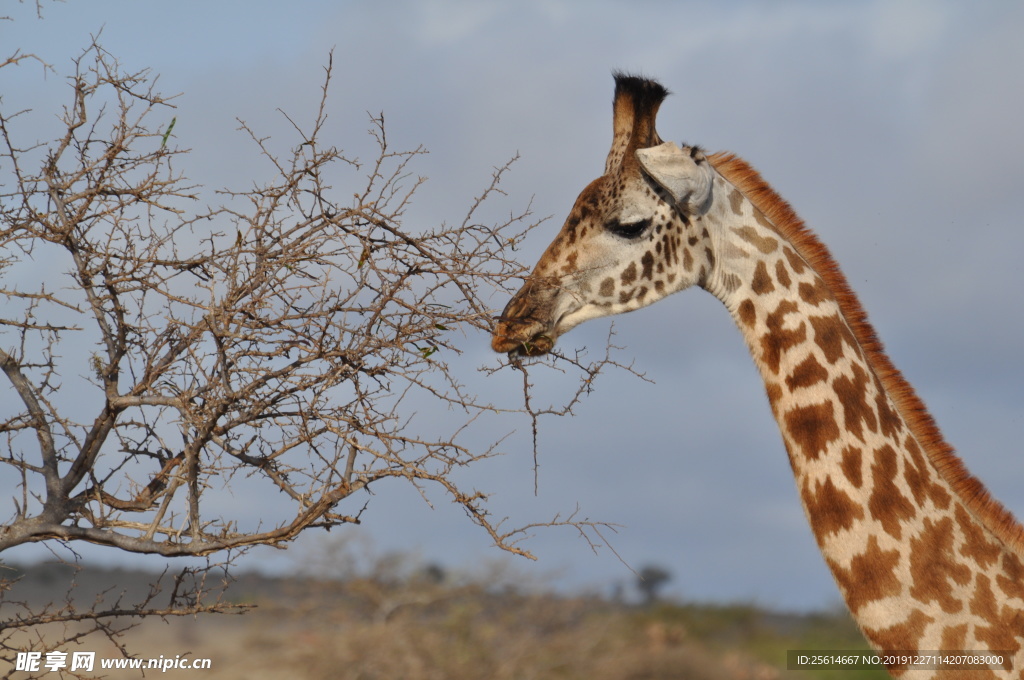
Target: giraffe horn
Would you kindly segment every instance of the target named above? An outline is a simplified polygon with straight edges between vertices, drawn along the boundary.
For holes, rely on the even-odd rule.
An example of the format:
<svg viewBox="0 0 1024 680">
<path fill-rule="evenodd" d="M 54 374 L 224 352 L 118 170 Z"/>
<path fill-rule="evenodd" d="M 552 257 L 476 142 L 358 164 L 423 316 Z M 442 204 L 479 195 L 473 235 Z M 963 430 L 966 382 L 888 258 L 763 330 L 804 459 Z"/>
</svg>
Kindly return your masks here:
<svg viewBox="0 0 1024 680">
<path fill-rule="evenodd" d="M 613 107 L 613 141 L 606 163 L 605 174 L 612 174 L 619 171 L 624 160 L 631 158 L 636 150 L 658 145 L 662 140 L 657 134 L 655 124 L 657 113 L 662 102 L 670 92 L 658 82 L 640 77 L 617 72 L 614 74 L 616 86 Z"/>
</svg>

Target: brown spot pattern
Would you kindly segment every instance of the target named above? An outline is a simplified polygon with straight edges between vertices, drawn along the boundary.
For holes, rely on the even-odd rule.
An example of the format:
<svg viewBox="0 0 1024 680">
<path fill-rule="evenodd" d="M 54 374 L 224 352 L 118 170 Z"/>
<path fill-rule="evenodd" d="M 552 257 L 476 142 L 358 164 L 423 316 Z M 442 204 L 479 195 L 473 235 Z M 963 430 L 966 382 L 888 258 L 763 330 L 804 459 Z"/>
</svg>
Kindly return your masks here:
<svg viewBox="0 0 1024 680">
<path fill-rule="evenodd" d="M 874 412 L 866 400 L 866 387 L 869 381 L 866 372 L 858 365 L 852 365 L 853 377 L 842 375 L 835 378 L 832 383 L 833 388 L 839 401 L 843 408 L 844 422 L 846 429 L 863 442 L 865 441 L 862 424 L 872 432 L 877 432 L 877 422 Z"/>
<path fill-rule="evenodd" d="M 733 213 L 738 216 L 742 216 L 743 212 L 742 210 L 744 199 L 743 195 L 737 190 L 734 187 L 729 194 L 729 200 Z"/>
<path fill-rule="evenodd" d="M 577 266 L 578 252 L 573 251 L 566 256 L 564 264 L 561 268 L 562 275 L 569 275 L 577 270 Z"/>
<path fill-rule="evenodd" d="M 862 449 L 855 446 L 848 446 L 843 449 L 842 453 L 841 468 L 848 481 L 856 488 L 861 488 L 863 484 L 862 461 Z"/>
<path fill-rule="evenodd" d="M 964 506 L 957 503 L 955 511 L 956 522 L 964 534 L 964 544 L 961 548 L 961 554 L 969 559 L 973 559 L 981 568 L 986 569 L 995 564 L 1001 551 L 998 544 L 988 540 L 984 531 L 978 523 L 974 521 L 970 514 Z"/>
<path fill-rule="evenodd" d="M 962 586 L 967 584 L 971 577 L 971 570 L 966 564 L 956 561 L 953 546 L 953 521 L 949 516 L 936 520 L 925 516 L 921 533 L 910 540 L 910 565 L 913 582 L 910 591 L 911 596 L 923 603 L 936 602 L 946 613 L 955 613 L 963 610 L 963 603 L 953 596 L 951 582 Z"/>
<path fill-rule="evenodd" d="M 776 278 L 783 287 L 788 289 L 791 284 L 791 280 L 788 272 L 782 260 L 778 260 L 775 267 L 776 273 Z"/>
<path fill-rule="evenodd" d="M 622 285 L 627 286 L 636 281 L 637 277 L 637 268 L 635 263 L 630 263 L 628 267 L 623 271 L 620 278 Z"/>
<path fill-rule="evenodd" d="M 679 240 L 674 233 L 668 233 L 663 240 L 664 244 L 664 258 L 670 266 L 674 266 L 678 261 Z M 648 250 L 644 257 L 649 259 L 650 263 L 653 264 L 653 257 Z M 645 271 L 647 264 L 645 263 Z"/>
<path fill-rule="evenodd" d="M 1024 566 L 1016 556 L 1008 553 L 1004 553 L 1002 563 L 1002 573 L 996 575 L 996 582 L 998 586 L 1008 598 L 1024 599 Z"/>
<path fill-rule="evenodd" d="M 908 435 L 905 441 L 904 448 L 908 455 L 904 471 L 904 478 L 918 505 L 924 505 L 926 499 L 930 498 L 936 507 L 942 509 L 948 508 L 951 501 L 950 494 L 939 484 L 935 481 L 932 471 L 916 441 L 912 436 Z"/>
<path fill-rule="evenodd" d="M 649 280 L 653 279 L 654 261 L 654 255 L 648 250 L 641 259 L 642 269 L 641 278 Z"/>
<path fill-rule="evenodd" d="M 976 578 L 974 593 L 969 605 L 970 611 L 992 625 L 976 626 L 975 633 L 976 638 L 986 645 L 988 650 L 1000 650 L 1016 653 L 1020 648 L 1020 643 L 1015 639 L 1019 631 L 1024 630 L 1024 612 L 998 603 L 988 577 L 979 573 Z"/>
<path fill-rule="evenodd" d="M 745 226 L 741 228 L 733 228 L 733 231 L 743 240 L 749 243 L 759 250 L 763 254 L 769 254 L 775 251 L 778 247 L 778 243 L 777 239 L 767 236 L 761 236 L 752 226 Z M 755 217 L 761 213 L 755 212 Z M 769 224 L 767 228 L 771 228 Z"/>
<path fill-rule="evenodd" d="M 916 510 L 908 498 L 904 496 L 894 482 L 898 472 L 897 454 L 893 448 L 887 444 L 876 450 L 871 468 L 873 488 L 868 503 L 868 508 L 872 517 L 880 523 L 886 532 L 898 540 L 902 539 L 902 523 L 916 516 Z"/>
<path fill-rule="evenodd" d="M 789 330 L 782 328 L 787 314 L 796 312 L 798 308 L 795 302 L 784 299 L 766 318 L 766 324 L 768 331 L 761 339 L 761 357 L 772 373 L 778 373 L 782 355 L 789 349 L 803 343 L 807 338 L 806 325 L 801 321 L 799 326 L 794 330 Z"/>
<path fill-rule="evenodd" d="M 899 550 L 881 550 L 876 536 L 870 536 L 864 552 L 852 558 L 849 569 L 830 561 L 830 566 L 845 595 L 846 601 L 851 611 L 855 613 L 866 604 L 873 601 L 899 595 L 902 590 L 902 586 L 896 572 L 900 557 Z"/>
<path fill-rule="evenodd" d="M 943 630 L 939 650 L 967 650 L 966 642 L 967 624 L 959 624 L 961 625 L 949 626 Z"/>
<path fill-rule="evenodd" d="M 775 287 L 768 272 L 764 261 L 759 261 L 756 266 L 751 283 L 751 287 L 754 292 L 759 295 L 763 295 L 774 291 Z"/>
<path fill-rule="evenodd" d="M 930 476 L 923 456 L 915 440 L 908 436 L 905 442 L 904 448 L 908 455 L 905 466 L 904 475 L 907 485 L 913 495 L 917 505 L 922 505 L 927 495 L 927 488 L 931 482 Z"/>
<path fill-rule="evenodd" d="M 902 623 L 885 628 L 872 629 L 868 628 L 864 629 L 865 634 L 880 650 L 889 652 L 915 650 L 919 648 L 919 642 L 927 627 L 935 620 L 919 610 L 913 610 Z M 889 668 L 890 673 L 897 676 L 902 674 L 906 669 Z"/>
<path fill-rule="evenodd" d="M 791 441 L 799 447 L 801 453 L 807 458 L 814 459 L 827 452 L 827 448 L 830 443 L 839 439 L 840 434 L 833 411 L 832 402 L 824 402 L 819 404 L 794 408 L 784 415 L 785 426 Z"/>
<path fill-rule="evenodd" d="M 807 266 L 800 256 L 792 249 L 788 247 L 784 247 L 783 252 L 793 271 L 796 275 L 802 275 Z"/>
<path fill-rule="evenodd" d="M 880 433 L 887 438 L 894 439 L 902 430 L 904 426 L 899 414 L 891 404 L 885 392 L 880 389 L 876 393 L 876 398 L 875 403 Z M 876 382 L 876 388 L 880 388 L 880 384 Z"/>
<path fill-rule="evenodd" d="M 814 330 L 814 339 L 816 343 L 822 350 L 827 360 L 831 365 L 844 355 L 844 345 L 854 350 L 859 357 L 860 353 L 855 339 L 845 322 L 836 314 L 825 316 L 808 316 L 808 320 Z"/>
<path fill-rule="evenodd" d="M 795 367 L 790 375 L 786 377 L 786 383 L 790 390 L 809 387 L 825 381 L 828 377 L 828 373 L 817 360 L 814 355 L 808 355 L 802 362 Z"/>
<path fill-rule="evenodd" d="M 820 546 L 825 538 L 851 528 L 864 517 L 863 508 L 846 493 L 837 487 L 829 476 L 824 482 L 816 484 L 813 490 L 809 488 L 809 482 L 805 484 L 802 495 L 806 505 L 808 520 Z"/>
<path fill-rule="evenodd" d="M 738 315 L 741 322 L 748 327 L 753 328 L 756 323 L 756 310 L 755 306 L 751 300 L 745 299 L 740 304 L 738 308 Z"/>
<path fill-rule="evenodd" d="M 798 292 L 800 296 L 804 301 L 813 306 L 817 306 L 826 301 L 831 299 L 831 295 L 820 278 L 815 278 L 814 283 L 801 282 L 798 287 Z"/>
</svg>

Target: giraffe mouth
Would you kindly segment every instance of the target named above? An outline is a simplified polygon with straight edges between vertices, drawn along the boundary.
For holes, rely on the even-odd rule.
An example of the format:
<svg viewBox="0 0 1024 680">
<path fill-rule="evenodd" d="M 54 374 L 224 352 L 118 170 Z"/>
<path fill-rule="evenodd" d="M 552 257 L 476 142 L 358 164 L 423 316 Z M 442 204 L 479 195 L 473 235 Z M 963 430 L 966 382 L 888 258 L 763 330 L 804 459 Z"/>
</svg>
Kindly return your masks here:
<svg viewBox="0 0 1024 680">
<path fill-rule="evenodd" d="M 536 357 L 552 351 L 559 336 L 572 327 L 563 325 L 570 310 L 565 308 L 564 296 L 559 296 L 563 286 L 546 278 L 528 280 L 520 291 L 514 295 L 500 315 L 496 317 L 497 324 L 492 333 L 491 345 L 493 350 L 513 356 Z"/>
<path fill-rule="evenodd" d="M 499 317 L 499 322 L 493 333 L 491 344 L 493 350 L 500 353 L 505 353 L 511 356 L 524 356 L 531 357 L 540 356 L 550 352 L 555 345 L 556 335 L 553 330 L 549 330 L 543 325 L 533 320 L 508 318 Z"/>
</svg>

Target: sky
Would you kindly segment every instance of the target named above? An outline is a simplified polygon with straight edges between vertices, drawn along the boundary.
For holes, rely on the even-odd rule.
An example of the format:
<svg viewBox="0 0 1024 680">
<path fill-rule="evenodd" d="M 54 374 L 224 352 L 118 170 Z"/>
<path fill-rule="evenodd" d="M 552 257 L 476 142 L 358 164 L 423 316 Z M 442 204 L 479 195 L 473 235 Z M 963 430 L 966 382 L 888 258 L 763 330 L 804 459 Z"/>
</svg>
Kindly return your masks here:
<svg viewBox="0 0 1024 680">
<path fill-rule="evenodd" d="M 1024 232 L 1017 205 L 1024 176 L 1024 4 L 944 1 L 810 2 L 541 1 L 508 3 L 443 0 L 368 2 L 121 2 L 97 0 L 47 4 L 39 21 L 32 6 L 6 2 L 0 26 L 1 57 L 17 47 L 54 65 L 57 76 L 28 63 L 0 74 L 4 104 L 32 106 L 43 130 L 63 100 L 71 60 L 94 36 L 129 69 L 151 67 L 164 93 L 178 93 L 175 134 L 180 146 L 194 150 L 182 169 L 207 187 L 244 186 L 262 173 L 237 119 L 269 135 L 288 132 L 278 109 L 313 112 L 328 54 L 334 50 L 335 81 L 329 114 L 338 147 L 366 150 L 367 113 L 383 112 L 392 144 L 429 149 L 414 170 L 428 178 L 409 217 L 427 224 L 459 219 L 495 168 L 519 153 L 498 208 L 552 216 L 519 254 L 532 264 L 563 221 L 581 188 L 601 173 L 611 137 L 612 70 L 621 69 L 657 78 L 673 92 L 658 116 L 662 138 L 735 152 L 751 162 L 826 243 L 850 280 L 894 362 L 912 383 L 966 464 L 1012 512 L 1024 517 L 1023 267 Z M 728 314 L 713 297 L 694 289 L 624 317 L 589 322 L 560 339 L 560 348 L 601 350 L 612 322 L 625 360 L 653 382 L 616 371 L 603 376 L 572 418 L 542 421 L 537 493 L 526 420 L 508 422 L 507 455 L 466 472 L 466 485 L 490 492 L 492 512 L 518 525 L 572 512 L 619 525 L 609 548 L 594 549 L 567 529 L 539 530 L 526 546 L 539 560 L 513 560 L 516 571 L 565 589 L 606 593 L 635 579 L 630 569 L 655 564 L 673 573 L 667 593 L 699 601 L 749 601 L 793 611 L 834 606 L 841 600 L 807 526 L 760 379 Z M 408 551 L 456 570 L 504 558 L 460 510 L 438 496 L 430 509 L 413 489 L 399 484 L 379 488 L 356 534 L 379 551 Z M 515 402 L 520 378 L 507 372 L 485 381 L 473 369 L 497 364 L 482 333 L 466 335 L 466 380 L 483 393 Z M 288 572 L 336 538 L 308 534 L 288 551 L 254 551 L 242 564 L 264 570 Z M 85 556 L 109 563 L 128 559 L 108 551 L 86 550 Z M 559 390 L 563 384 L 537 373 L 538 390 Z M 5 559 L 33 558 L 39 548 L 26 548 Z"/>
</svg>

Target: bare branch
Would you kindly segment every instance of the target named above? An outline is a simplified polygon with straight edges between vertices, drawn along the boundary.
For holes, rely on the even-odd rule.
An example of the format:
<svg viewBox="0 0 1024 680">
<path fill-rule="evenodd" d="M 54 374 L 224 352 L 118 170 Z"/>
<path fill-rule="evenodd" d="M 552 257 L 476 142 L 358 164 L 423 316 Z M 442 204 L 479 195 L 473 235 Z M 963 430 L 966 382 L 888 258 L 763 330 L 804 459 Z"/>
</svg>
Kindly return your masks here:
<svg viewBox="0 0 1024 680">
<path fill-rule="evenodd" d="M 60 136 L 46 143 L 18 141 L 23 111 L 0 113 L 0 366 L 14 396 L 0 410 L 0 463 L 20 478 L 19 498 L 0 527 L 0 551 L 22 544 L 81 541 L 131 552 L 176 557 L 237 553 L 255 545 L 283 546 L 306 530 L 359 523 L 368 501 L 356 495 L 388 479 L 411 484 L 428 500 L 436 492 L 457 503 L 500 549 L 533 559 L 521 542 L 538 524 L 507 530 L 488 513 L 486 493 L 461 487 L 454 472 L 498 454 L 503 435 L 480 447 L 468 435 L 483 416 L 516 410 L 530 419 L 537 461 L 539 417 L 569 414 L 606 367 L 619 365 L 607 354 L 596 362 L 554 355 L 550 367 L 581 374 L 578 390 L 561 406 L 535 407 L 526 365 L 505 363 L 491 370 L 522 370 L 524 408 L 497 407 L 468 390 L 449 363 L 495 323 L 489 300 L 516 287 L 527 273 L 513 252 L 535 225 L 529 207 L 490 224 L 482 216 L 493 201 L 505 197 L 500 184 L 515 158 L 495 169 L 460 221 L 412 229 L 402 221 L 426 179 L 414 173 L 425 149 L 395 150 L 388 142 L 383 115 L 371 117 L 369 134 L 378 153 L 363 165 L 324 141 L 333 59 L 328 59 L 318 105 L 310 120 L 282 111 L 292 137 L 281 143 L 239 123 L 274 175 L 264 185 L 217 193 L 218 205 L 197 208 L 199 192 L 176 167 L 187 158 L 171 99 L 158 93 L 147 71 L 127 72 L 95 40 L 76 60 Z M 0 621 L 0 629 L 87 618 L 101 627 L 105 619 L 225 610 L 194 598 L 188 605 L 95 608 L 85 615 L 65 609 Z M 600 524 L 573 514 L 543 524 L 574 527 L 592 546 L 604 544 Z M 257 509 L 239 503 L 220 513 L 210 511 L 227 492 L 272 501 Z M 440 424 L 413 415 L 424 407 L 445 413 Z M 15 53 L 1 68 L 29 57 Z"/>
</svg>

